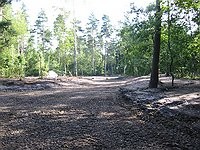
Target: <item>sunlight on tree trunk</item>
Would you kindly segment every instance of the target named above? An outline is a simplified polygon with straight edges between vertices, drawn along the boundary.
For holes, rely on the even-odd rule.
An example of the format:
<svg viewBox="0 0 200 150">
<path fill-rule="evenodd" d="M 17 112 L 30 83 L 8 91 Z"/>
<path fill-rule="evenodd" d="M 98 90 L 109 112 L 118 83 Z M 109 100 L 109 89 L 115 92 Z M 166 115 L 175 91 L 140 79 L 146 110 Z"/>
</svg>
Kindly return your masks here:
<svg viewBox="0 0 200 150">
<path fill-rule="evenodd" d="M 3 15 L 3 9 L 4 8 L 0 7 L 0 21 L 2 21 Z"/>
</svg>

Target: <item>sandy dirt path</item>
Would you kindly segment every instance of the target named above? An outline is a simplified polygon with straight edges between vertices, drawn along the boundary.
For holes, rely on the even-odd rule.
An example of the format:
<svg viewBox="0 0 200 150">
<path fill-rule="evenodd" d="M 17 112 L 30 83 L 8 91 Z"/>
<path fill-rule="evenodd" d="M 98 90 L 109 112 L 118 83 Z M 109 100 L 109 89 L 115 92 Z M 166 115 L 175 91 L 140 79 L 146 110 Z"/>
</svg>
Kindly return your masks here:
<svg viewBox="0 0 200 150">
<path fill-rule="evenodd" d="M 119 94 L 119 88 L 128 84 L 132 84 L 131 79 L 115 78 L 94 78 L 89 78 L 73 79 L 75 78 L 62 79 L 56 82 L 57 87 L 40 90 L 12 91 L 0 91 L 0 149 L 5 150 L 47 150 L 45 149 L 54 150 L 62 149 L 71 150 L 91 150 L 95 149 L 102 150 L 122 150 L 142 149 L 151 150 L 180 149 L 195 149 L 199 143 L 196 136 L 191 135 L 181 131 L 179 128 L 173 128 L 177 124 L 166 125 L 166 119 L 153 117 L 148 120 L 149 116 L 143 117 L 144 112 L 139 109 L 131 109 L 124 104 L 123 99 Z"/>
</svg>

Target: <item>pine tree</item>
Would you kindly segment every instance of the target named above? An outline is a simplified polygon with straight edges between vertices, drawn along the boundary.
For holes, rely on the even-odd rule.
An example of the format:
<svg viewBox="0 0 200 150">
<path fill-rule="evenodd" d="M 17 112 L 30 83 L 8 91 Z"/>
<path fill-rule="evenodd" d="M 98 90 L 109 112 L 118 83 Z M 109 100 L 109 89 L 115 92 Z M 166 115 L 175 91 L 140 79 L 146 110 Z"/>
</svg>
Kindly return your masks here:
<svg viewBox="0 0 200 150">
<path fill-rule="evenodd" d="M 41 10 L 39 13 L 37 18 L 35 22 L 34 28 L 35 36 L 37 39 L 36 43 L 39 56 L 39 75 L 42 79 L 43 77 L 44 76 L 46 71 L 47 71 L 47 67 L 45 63 L 45 53 L 48 48 L 45 46 L 48 45 L 50 42 L 50 36 L 51 34 L 46 25 L 46 24 L 48 20 L 47 16 L 44 10 Z"/>
<path fill-rule="evenodd" d="M 101 29 L 102 45 L 102 46 L 104 53 L 104 74 L 106 77 L 107 73 L 107 69 L 108 53 L 108 44 L 111 39 L 111 38 L 113 31 L 113 30 L 109 16 L 105 15 L 103 15 L 102 19 L 103 23 Z"/>
<path fill-rule="evenodd" d="M 92 71 L 92 75 L 96 75 L 95 58 L 96 60 L 95 56 L 96 50 L 96 46 L 97 40 L 96 42 L 97 37 L 99 21 L 94 15 L 93 12 L 89 17 L 86 29 L 87 39 L 87 46 L 92 55 L 91 60 L 92 68 L 91 66 Z"/>
</svg>

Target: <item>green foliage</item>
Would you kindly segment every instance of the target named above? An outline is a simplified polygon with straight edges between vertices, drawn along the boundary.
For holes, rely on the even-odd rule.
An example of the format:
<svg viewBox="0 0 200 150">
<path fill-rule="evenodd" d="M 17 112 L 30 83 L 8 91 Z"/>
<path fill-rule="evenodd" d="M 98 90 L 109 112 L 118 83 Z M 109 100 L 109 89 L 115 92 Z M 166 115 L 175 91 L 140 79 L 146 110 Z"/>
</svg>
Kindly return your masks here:
<svg viewBox="0 0 200 150">
<path fill-rule="evenodd" d="M 51 65 L 51 69 L 53 69 L 57 71 L 60 75 L 66 75 L 70 73 L 68 72 L 72 72 L 72 71 L 70 67 L 73 63 L 73 56 L 74 40 L 74 36 L 73 29 L 70 28 L 66 26 L 66 22 L 68 18 L 68 14 L 67 12 L 63 12 L 63 14 L 59 14 L 54 22 L 54 34 L 57 40 L 58 44 L 55 52 L 54 53 L 53 61 L 55 65 Z"/>
<path fill-rule="evenodd" d="M 199 11 L 198 3 L 193 3 L 193 1 L 178 1 L 174 4 L 172 3 L 169 8 L 166 3 L 163 1 L 162 5 L 163 13 L 162 31 L 161 48 L 160 71 L 163 73 L 167 73 L 169 70 L 169 66 L 172 65 L 172 70 L 177 77 L 189 77 L 194 78 L 200 74 L 199 69 L 199 60 L 200 53 L 199 46 L 199 22 L 197 18 L 199 18 Z M 128 12 L 122 28 L 119 35 L 121 37 L 120 42 L 120 52 L 122 56 L 120 63 L 121 68 L 124 68 L 124 73 L 137 76 L 148 74 L 150 73 L 150 67 L 152 51 L 154 28 L 155 23 L 154 16 L 155 13 L 153 4 L 144 11 L 133 6 L 132 6 L 130 11 Z M 167 19 L 167 12 L 170 11 L 170 35 L 168 35 Z M 168 38 L 170 41 L 171 51 L 168 50 Z M 173 62 L 171 63 L 171 58 Z"/>
<path fill-rule="evenodd" d="M 24 52 L 24 45 L 26 41 L 25 39 L 27 34 L 27 23 L 25 19 L 25 15 L 21 12 L 17 12 L 13 17 L 12 13 L 12 9 L 10 5 L 5 5 L 3 8 L 3 13 L 4 19 L 0 24 L 2 26 L 0 33 L 0 45 L 1 49 L 0 52 L 1 60 L 0 58 L 1 63 L 0 64 L 1 72 L 1 76 L 6 77 L 16 77 L 20 78 L 24 77 L 24 69 L 25 65 Z"/>
<path fill-rule="evenodd" d="M 146 16 L 146 12 L 140 9 L 135 9 L 137 8 L 133 7 L 134 8 L 128 15 L 127 18 L 131 18 L 136 15 L 136 16 L 132 22 L 128 20 L 127 22 L 131 22 L 128 26 L 125 21 L 124 26 L 121 30 L 120 33 L 121 40 L 120 41 L 121 48 L 121 52 L 123 55 L 123 61 L 121 61 L 122 65 L 121 65 L 124 69 L 124 73 L 128 74 L 129 75 L 139 76 L 149 74 L 150 69 L 151 57 L 152 50 L 153 44 L 153 35 L 154 29 L 153 31 L 154 22 L 152 14 L 148 11 L 148 16 L 146 21 L 137 19 L 139 18 L 143 18 Z"/>
<path fill-rule="evenodd" d="M 90 60 L 88 66 L 90 66 L 91 70 L 92 71 L 87 70 L 93 75 L 96 75 L 97 71 L 96 68 L 99 64 L 98 63 L 98 57 L 97 59 L 98 53 L 100 53 L 98 48 L 97 47 L 97 43 L 98 37 L 97 32 L 98 34 L 99 21 L 95 16 L 94 14 L 91 14 L 88 19 L 89 22 L 87 23 L 86 32 L 87 39 L 86 40 L 87 51 L 89 52 L 91 57 L 90 56 Z"/>
<path fill-rule="evenodd" d="M 109 50 L 109 43 L 111 39 L 113 32 L 113 28 L 111 24 L 111 20 L 110 20 L 109 16 L 108 16 L 104 14 L 102 18 L 102 20 L 101 33 L 100 33 L 102 40 L 102 46 L 104 54 L 104 75 L 106 76 L 108 71 L 112 72 L 111 69 L 112 71 L 112 67 L 108 67 L 112 64 L 108 64 L 108 60 L 110 59 L 109 56 L 110 51 Z"/>
<path fill-rule="evenodd" d="M 16 77 L 21 78 L 25 76 L 37 76 L 44 77 L 49 70 L 54 70 L 60 75 L 70 75 L 75 74 L 75 64 L 77 64 L 77 70 L 79 75 L 107 75 L 122 74 L 127 75 L 140 76 L 149 74 L 151 69 L 152 53 L 154 41 L 154 35 L 155 31 L 154 27 L 157 23 L 155 19 L 155 4 L 151 4 L 146 9 L 136 8 L 132 3 L 130 9 L 126 14 L 124 21 L 121 24 L 121 29 L 115 30 L 108 15 L 104 15 L 99 20 L 93 13 L 89 16 L 88 21 L 85 27 L 75 18 L 71 19 L 71 14 L 63 9 L 54 21 L 52 31 L 47 25 L 48 18 L 45 11 L 41 10 L 35 22 L 35 26 L 30 28 L 27 21 L 26 7 L 22 5 L 22 10 L 13 14 L 12 6 L 3 4 L 3 19 L 0 23 L 0 76 L 7 77 Z M 166 73 L 173 72 L 176 77 L 185 77 L 196 78 L 200 76 L 200 20 L 199 1 L 187 0 L 176 0 L 174 1 L 162 0 L 162 15 L 160 63 L 159 65 L 161 73 Z"/>
<path fill-rule="evenodd" d="M 25 67 L 26 65 L 25 71 L 26 69 L 25 74 L 27 76 L 39 76 L 39 65 L 38 63 L 39 61 L 38 57 L 39 59 L 39 54 L 33 49 L 31 49 L 27 51 L 26 54 L 26 63 Z"/>
<path fill-rule="evenodd" d="M 104 14 L 102 18 L 103 23 L 101 29 L 101 35 L 104 37 L 108 38 L 112 35 L 113 31 L 113 30 L 109 16 L 108 16 Z"/>
<path fill-rule="evenodd" d="M 51 42 L 52 38 L 52 34 L 50 30 L 48 28 L 46 24 L 47 24 L 48 19 L 46 14 L 44 10 L 41 10 L 39 13 L 37 18 L 35 22 L 34 29 L 32 30 L 32 34 L 34 38 L 32 38 L 32 46 L 35 45 L 36 45 L 36 49 L 38 54 L 34 56 L 37 56 L 37 58 L 33 58 L 35 59 L 31 61 L 39 60 L 38 61 L 38 62 L 34 68 L 33 75 L 37 75 L 36 71 L 38 71 L 40 78 L 42 78 L 46 75 L 48 70 L 49 70 L 49 51 L 51 51 L 52 44 Z M 30 73 L 27 74 L 31 74 L 31 71 Z M 35 41 L 33 40 L 36 39 Z"/>
<path fill-rule="evenodd" d="M 12 27 L 14 30 L 16 35 L 17 34 L 19 36 L 23 36 L 27 34 L 28 30 L 28 26 L 27 21 L 25 17 L 25 16 L 26 15 L 21 12 L 16 12 L 18 13 L 14 15 L 16 16 L 12 19 Z"/>
</svg>

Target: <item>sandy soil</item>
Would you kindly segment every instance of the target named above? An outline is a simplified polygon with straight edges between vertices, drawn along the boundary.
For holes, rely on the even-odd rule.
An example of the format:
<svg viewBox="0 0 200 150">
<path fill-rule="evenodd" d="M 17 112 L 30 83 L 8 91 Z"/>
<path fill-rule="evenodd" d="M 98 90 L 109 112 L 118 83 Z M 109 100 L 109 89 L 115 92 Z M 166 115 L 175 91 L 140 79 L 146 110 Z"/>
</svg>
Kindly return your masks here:
<svg viewBox="0 0 200 150">
<path fill-rule="evenodd" d="M 160 150 L 180 150 L 198 150 L 200 146 L 200 82 L 188 80 L 175 80 L 175 87 L 171 87 L 168 78 L 162 77 L 161 79 L 162 83 L 158 89 L 147 89 L 149 77 L 132 78 L 114 77 L 67 77 L 65 78 L 58 78 L 58 80 L 40 80 L 36 78 L 27 78 L 23 81 L 0 79 L 0 149 L 5 150 L 16 150 L 59 149 L 74 150 L 78 149 L 89 150 L 97 149 L 102 150 L 133 150 L 131 149 Z"/>
</svg>

